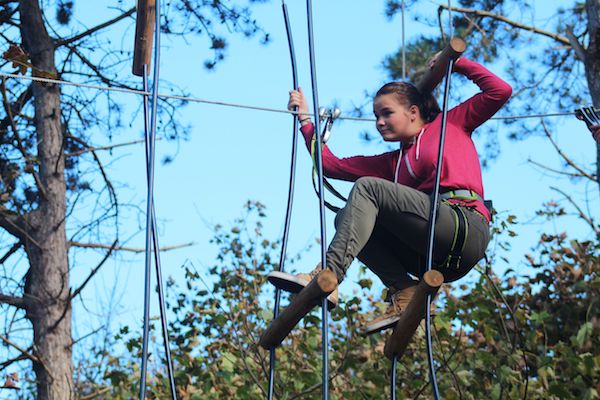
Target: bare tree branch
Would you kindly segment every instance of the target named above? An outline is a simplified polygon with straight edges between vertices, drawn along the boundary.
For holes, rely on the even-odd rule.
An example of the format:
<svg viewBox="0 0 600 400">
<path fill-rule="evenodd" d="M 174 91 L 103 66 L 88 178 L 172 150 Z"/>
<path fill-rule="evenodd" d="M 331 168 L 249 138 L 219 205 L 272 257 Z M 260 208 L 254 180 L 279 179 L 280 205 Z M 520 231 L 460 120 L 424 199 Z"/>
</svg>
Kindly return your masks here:
<svg viewBox="0 0 600 400">
<path fill-rule="evenodd" d="M 88 276 L 80 286 L 74 291 L 70 297 L 70 300 L 74 299 L 75 297 L 79 295 L 84 288 L 107 260 L 115 249 L 118 239 L 115 240 L 108 250 L 104 257 L 98 265 L 94 268 L 92 270 Z"/>
<path fill-rule="evenodd" d="M 600 234 L 599 229 L 595 226 L 594 222 L 591 217 L 584 213 L 583 211 L 576 203 L 572 198 L 572 197 L 568 195 L 563 191 L 555 187 L 549 187 L 553 190 L 559 193 L 565 197 L 577 211 L 580 217 L 581 218 L 587 223 L 588 223 L 597 236 Z"/>
<path fill-rule="evenodd" d="M 55 41 L 56 48 L 57 47 L 65 45 L 75 42 L 92 34 L 98 31 L 116 23 L 132 15 L 136 10 L 135 6 L 124 13 L 113 19 L 105 22 L 87 30 L 77 35 L 70 38 L 63 39 Z"/>
<path fill-rule="evenodd" d="M 0 264 L 4 264 L 8 259 L 9 258 L 21 248 L 23 244 L 21 241 L 19 241 L 12 245 L 11 247 L 7 253 L 1 258 L 0 259 Z"/>
<path fill-rule="evenodd" d="M 6 344 L 14 348 L 20 352 L 24 356 L 32 361 L 36 363 L 40 363 L 40 359 L 26 350 L 21 348 L 21 347 L 14 343 L 4 336 L 0 334 L 0 340 L 1 340 Z"/>
<path fill-rule="evenodd" d="M 447 7 L 449 6 L 441 3 L 440 8 L 478 16 L 491 18 L 505 23 L 516 28 L 528 31 L 548 37 L 570 47 L 573 45 L 567 37 L 531 26 L 523 24 L 505 17 L 499 14 L 496 14 L 488 11 L 464 8 L 460 7 Z"/>
<path fill-rule="evenodd" d="M 569 39 L 571 47 L 573 48 L 578 59 L 579 59 L 585 63 L 586 57 L 586 53 L 585 49 L 574 34 L 571 28 L 567 28 L 566 31 L 567 38 Z"/>
<path fill-rule="evenodd" d="M 587 178 L 594 182 L 598 182 L 598 177 L 592 175 L 585 171 L 570 159 L 559 147 L 552 137 L 543 119 L 542 118 L 541 123 L 544 130 L 545 134 L 557 152 L 565 161 L 569 165 L 581 174 Z"/>
<path fill-rule="evenodd" d="M 24 298 L 5 295 L 1 293 L 0 294 L 0 303 L 8 304 L 8 305 L 16 307 L 21 309 L 25 309 L 25 302 Z"/>
<path fill-rule="evenodd" d="M 145 252 L 145 249 L 120 246 L 114 246 L 114 248 L 110 245 L 90 243 L 84 243 L 69 241 L 69 246 L 76 247 L 85 248 L 108 249 L 112 248 L 116 251 L 126 251 L 136 253 L 140 253 Z M 164 247 L 160 248 L 160 251 L 168 251 L 188 247 L 195 245 L 195 243 L 193 242 L 177 245 Z"/>
<path fill-rule="evenodd" d="M 86 149 L 66 154 L 64 155 L 67 157 L 73 157 L 81 155 L 90 152 L 101 150 L 111 150 L 115 148 L 127 146 L 142 143 L 145 141 L 143 139 L 133 141 L 111 145 L 95 147 L 90 147 Z M 158 137 L 157 140 L 161 140 Z"/>
</svg>

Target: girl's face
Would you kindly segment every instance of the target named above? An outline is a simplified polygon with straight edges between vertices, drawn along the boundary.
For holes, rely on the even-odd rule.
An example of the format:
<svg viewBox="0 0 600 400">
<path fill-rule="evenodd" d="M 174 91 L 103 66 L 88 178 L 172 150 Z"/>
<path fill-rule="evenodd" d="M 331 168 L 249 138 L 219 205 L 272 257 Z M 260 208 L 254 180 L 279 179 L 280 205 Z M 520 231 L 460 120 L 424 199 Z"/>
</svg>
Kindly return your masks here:
<svg viewBox="0 0 600 400">
<path fill-rule="evenodd" d="M 396 94 L 385 94 L 375 97 L 373 104 L 373 111 L 376 118 L 376 127 L 382 137 L 386 141 L 409 141 L 419 133 L 422 123 L 418 107 L 414 105 L 408 107 L 401 103 Z"/>
</svg>

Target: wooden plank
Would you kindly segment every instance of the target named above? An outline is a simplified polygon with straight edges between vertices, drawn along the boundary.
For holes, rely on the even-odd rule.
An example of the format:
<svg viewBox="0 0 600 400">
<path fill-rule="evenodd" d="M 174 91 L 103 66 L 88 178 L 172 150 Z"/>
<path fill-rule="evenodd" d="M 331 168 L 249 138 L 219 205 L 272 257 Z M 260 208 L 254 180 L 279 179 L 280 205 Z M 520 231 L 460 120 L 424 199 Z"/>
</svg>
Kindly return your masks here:
<svg viewBox="0 0 600 400">
<path fill-rule="evenodd" d="M 323 299 L 333 292 L 338 285 L 336 276 L 334 272 L 330 270 L 324 270 L 319 273 L 305 288 L 296 295 L 286 309 L 285 308 L 263 333 L 260 338 L 259 343 L 262 347 L 269 350 L 279 346 L 282 342 L 301 319 L 306 315 L 316 306 L 321 304 Z"/>
<path fill-rule="evenodd" d="M 385 345 L 384 350 L 385 356 L 391 359 L 395 356 L 400 359 L 407 347 L 421 321 L 425 315 L 427 296 L 428 294 L 435 295 L 444 281 L 443 275 L 439 271 L 433 270 L 425 273 L 424 277 L 419 283 L 413 296 L 409 304 L 394 329 L 392 334 L 388 339 Z"/>
<path fill-rule="evenodd" d="M 143 76 L 144 65 L 148 66 L 145 71 L 149 74 L 151 62 L 151 58 L 155 23 L 155 10 L 156 0 L 137 0 L 137 6 L 136 29 L 135 36 L 133 65 L 132 71 L 135 76 Z"/>
<path fill-rule="evenodd" d="M 466 50 L 466 44 L 462 38 L 455 37 L 450 40 L 450 42 L 442 51 L 439 55 L 433 67 L 429 69 L 417 84 L 416 87 L 423 93 L 430 93 L 437 87 L 445 75 L 447 63 L 450 59 L 455 60 Z"/>
</svg>

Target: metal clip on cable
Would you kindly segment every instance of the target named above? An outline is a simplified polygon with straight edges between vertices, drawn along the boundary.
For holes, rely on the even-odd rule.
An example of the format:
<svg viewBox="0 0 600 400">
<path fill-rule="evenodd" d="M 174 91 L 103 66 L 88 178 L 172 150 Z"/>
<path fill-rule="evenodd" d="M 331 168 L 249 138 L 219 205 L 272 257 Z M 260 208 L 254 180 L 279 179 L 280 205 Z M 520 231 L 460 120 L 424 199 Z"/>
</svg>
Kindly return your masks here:
<svg viewBox="0 0 600 400">
<path fill-rule="evenodd" d="M 338 108 L 334 108 L 333 110 L 324 108 L 325 107 L 319 107 L 319 120 L 322 122 L 326 119 L 322 136 L 322 143 L 325 144 L 328 140 L 331 134 L 331 130 L 334 120 L 338 119 L 341 115 L 341 110 Z"/>
</svg>

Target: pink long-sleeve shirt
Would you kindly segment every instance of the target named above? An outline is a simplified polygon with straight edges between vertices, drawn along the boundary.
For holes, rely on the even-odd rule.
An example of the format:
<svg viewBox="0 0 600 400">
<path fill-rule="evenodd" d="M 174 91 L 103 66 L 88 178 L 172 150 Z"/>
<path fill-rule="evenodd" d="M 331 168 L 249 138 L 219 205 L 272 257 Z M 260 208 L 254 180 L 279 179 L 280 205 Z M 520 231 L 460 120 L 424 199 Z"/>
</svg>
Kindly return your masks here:
<svg viewBox="0 0 600 400">
<path fill-rule="evenodd" d="M 481 198 L 485 199 L 479 158 L 471 136 L 473 131 L 496 113 L 510 97 L 512 89 L 508 84 L 481 65 L 463 57 L 454 64 L 454 71 L 464 75 L 479 87 L 482 91 L 448 111 L 447 126 L 440 184 L 440 193 L 456 189 L 467 189 L 476 192 Z M 325 145 L 322 152 L 324 175 L 330 178 L 352 181 L 364 176 L 378 177 L 405 185 L 429 194 L 433 189 L 441 126 L 441 113 L 430 123 L 426 124 L 413 143 L 404 145 L 402 149 L 371 156 L 356 156 L 338 159 Z M 475 209 L 489 221 L 491 217 L 489 211 L 480 200 L 457 200 L 452 201 Z M 314 131 L 314 124 L 307 124 L 300 128 L 309 150 Z"/>
</svg>

